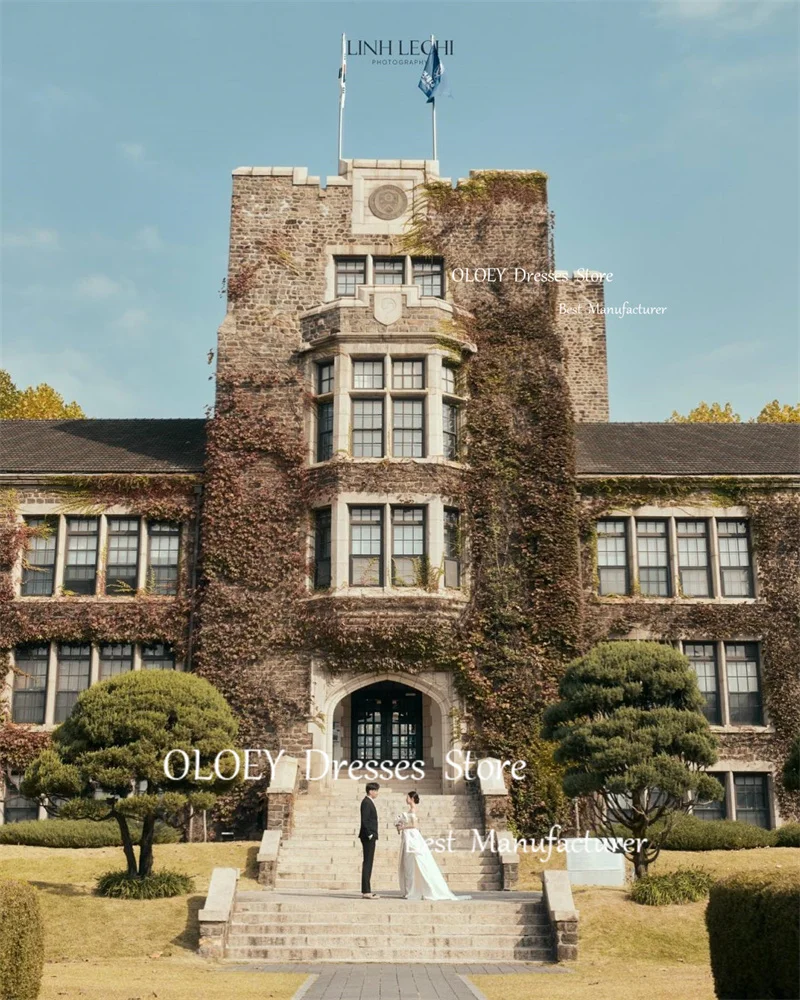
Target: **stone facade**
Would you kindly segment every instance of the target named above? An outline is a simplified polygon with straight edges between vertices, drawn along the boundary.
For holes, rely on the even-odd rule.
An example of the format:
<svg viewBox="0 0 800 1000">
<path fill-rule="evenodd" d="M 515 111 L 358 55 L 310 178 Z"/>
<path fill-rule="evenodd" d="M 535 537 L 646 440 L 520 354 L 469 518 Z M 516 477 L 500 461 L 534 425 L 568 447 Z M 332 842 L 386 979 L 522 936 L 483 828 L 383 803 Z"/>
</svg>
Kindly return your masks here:
<svg viewBox="0 0 800 1000">
<path fill-rule="evenodd" d="M 216 634 L 227 610 L 246 605 L 248 613 L 232 628 L 243 649 L 239 664 L 256 689 L 294 707 L 289 717 L 247 734 L 301 758 L 307 750 L 353 754 L 349 734 L 336 748 L 332 730 L 350 725 L 352 696 L 362 688 L 394 679 L 422 694 L 423 750 L 437 769 L 448 750 L 460 750 L 469 734 L 469 708 L 456 692 L 452 673 L 434 661 L 406 674 L 357 669 L 334 672 L 323 664 L 320 650 L 262 638 L 302 607 L 358 633 L 359 625 L 379 613 L 400 621 L 455 622 L 471 597 L 468 560 L 464 559 L 458 586 L 447 585 L 445 518 L 458 501 L 470 452 L 447 453 L 444 402 L 469 408 L 469 401 L 446 373 L 477 351 L 460 321 L 494 294 L 488 285 L 452 280 L 452 268 L 492 267 L 485 248 L 502 246 L 506 260 L 530 246 L 513 206 L 499 209 L 486 245 L 458 232 L 452 238 L 453 258 L 443 261 L 443 293 L 424 296 L 403 233 L 425 207 L 423 185 L 441 180 L 434 161 L 351 160 L 324 187 L 303 168 L 239 168 L 233 178 L 227 313 L 219 329 L 217 426 L 221 412 L 235 429 L 223 441 L 212 424 L 200 537 L 208 571 L 200 608 L 187 601 L 197 574 L 195 508 L 183 519 L 180 589 L 176 598 L 103 597 L 101 559 L 98 597 L 23 598 L 19 594 L 21 558 L 7 568 L 9 588 L 2 610 L 4 645 L 11 650 L 42 632 L 18 625 L 28 614 L 45 623 L 53 644 L 87 636 L 92 646 L 91 682 L 99 678 L 97 645 L 104 642 L 142 643 L 159 637 L 179 649 L 178 664 L 193 668 L 195 647 L 207 663 L 226 642 Z M 777 787 L 791 719 L 770 707 L 796 686 L 796 677 L 770 681 L 771 662 L 786 656 L 769 622 L 786 613 L 787 600 L 763 573 L 771 555 L 766 549 L 754 554 L 755 593 L 743 601 L 681 597 L 677 562 L 670 598 L 645 600 L 638 591 L 605 599 L 597 594 L 596 518 L 624 518 L 634 533 L 637 519 L 748 520 L 754 513 L 746 502 L 721 504 L 713 486 L 673 501 L 652 485 L 632 499 L 630 482 L 610 481 L 599 494 L 578 470 L 584 553 L 582 618 L 586 644 L 605 638 L 656 638 L 674 641 L 761 643 L 760 669 L 766 712 L 763 726 L 719 725 L 723 756 L 719 767 L 735 800 L 734 774 L 768 774 L 772 824 L 797 816 L 797 803 Z M 537 261 L 520 259 L 520 265 L 557 274 L 554 321 L 563 346 L 563 367 L 576 423 L 605 422 L 609 418 L 603 280 L 556 271 L 550 250 Z M 287 465 L 260 441 L 246 464 L 232 447 L 253 415 L 264 423 L 268 440 L 302 441 L 304 506 L 282 538 L 296 550 L 275 578 L 251 565 L 239 570 L 223 558 L 230 539 L 241 547 L 242 522 L 270 496 L 282 500 Z M 375 388 L 354 394 L 354 364 L 365 358 L 383 360 L 384 444 L 395 432 L 389 414 L 394 396 L 391 362 L 424 359 L 424 381 L 404 394 L 422 403 L 425 446 L 421 455 L 356 457 L 350 452 L 355 399 L 379 397 Z M 426 555 L 433 574 L 401 588 L 392 585 L 390 518 L 399 507 L 425 509 Z M 353 584 L 349 512 L 354 506 L 383 510 L 383 585 L 367 587 Z M 16 516 L 65 511 L 64 488 L 5 475 L 18 492 Z M 312 515 L 323 508 L 330 510 L 329 585 L 314 589 L 315 555 Z M 331 360 L 331 455 L 319 459 L 318 364 Z M 337 293 L 336 259 L 363 259 L 364 279 L 349 296 Z M 266 828 L 291 833 L 291 792 L 273 794 Z M 403 280 L 395 286 L 376 278 L 385 259 L 397 262 Z M 57 670 L 50 662 L 47 726 L 52 725 Z M 531 212 L 546 241 L 549 214 L 544 200 Z M 103 516 L 139 510 L 135 501 L 104 506 Z M 268 595 L 285 584 L 284 605 L 268 604 Z M 763 489 L 777 498 L 785 487 L 764 480 Z M 7 672 L 5 698 L 12 699 L 13 673 Z M 564 927 L 562 944 L 569 950 L 571 927 Z M 461 794 L 464 785 L 454 782 L 444 790 Z M 249 628 L 260 635 L 248 650 Z M 487 828 L 500 825 L 488 813 Z"/>
</svg>

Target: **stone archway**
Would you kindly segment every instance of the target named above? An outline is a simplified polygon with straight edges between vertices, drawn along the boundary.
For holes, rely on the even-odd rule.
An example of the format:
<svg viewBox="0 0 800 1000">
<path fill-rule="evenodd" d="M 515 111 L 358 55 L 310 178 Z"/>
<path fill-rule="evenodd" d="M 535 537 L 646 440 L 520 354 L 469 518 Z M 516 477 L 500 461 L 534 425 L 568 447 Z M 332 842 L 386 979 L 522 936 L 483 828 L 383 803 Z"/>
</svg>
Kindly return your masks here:
<svg viewBox="0 0 800 1000">
<path fill-rule="evenodd" d="M 463 703 L 454 686 L 452 674 L 448 672 L 430 672 L 423 675 L 411 675 L 387 672 L 333 676 L 323 669 L 315 670 L 312 666 L 312 695 L 314 720 L 310 725 L 313 748 L 324 751 L 332 760 L 351 759 L 349 742 L 346 738 L 348 721 L 344 711 L 353 693 L 378 684 L 393 682 L 422 693 L 424 728 L 423 737 L 424 755 L 429 768 L 445 770 L 447 753 L 460 754 L 462 741 L 461 722 L 463 715 Z M 443 774 L 443 792 L 451 794 L 463 791 L 463 781 L 458 782 Z M 311 781 L 310 788 L 325 787 L 326 781 Z M 341 738 L 337 744 L 334 739 L 338 734 Z"/>
</svg>

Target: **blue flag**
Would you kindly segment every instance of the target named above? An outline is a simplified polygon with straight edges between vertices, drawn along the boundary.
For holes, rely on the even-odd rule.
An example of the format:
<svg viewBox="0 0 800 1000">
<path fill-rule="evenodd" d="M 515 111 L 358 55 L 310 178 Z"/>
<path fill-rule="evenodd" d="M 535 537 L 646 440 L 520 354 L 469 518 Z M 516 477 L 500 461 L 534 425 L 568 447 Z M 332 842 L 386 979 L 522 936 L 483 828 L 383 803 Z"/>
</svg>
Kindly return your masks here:
<svg viewBox="0 0 800 1000">
<path fill-rule="evenodd" d="M 444 67 L 439 58 L 438 51 L 438 44 L 435 42 L 430 51 L 418 85 L 428 99 L 428 103 L 433 103 L 436 91 L 442 81 L 444 74 Z"/>
</svg>

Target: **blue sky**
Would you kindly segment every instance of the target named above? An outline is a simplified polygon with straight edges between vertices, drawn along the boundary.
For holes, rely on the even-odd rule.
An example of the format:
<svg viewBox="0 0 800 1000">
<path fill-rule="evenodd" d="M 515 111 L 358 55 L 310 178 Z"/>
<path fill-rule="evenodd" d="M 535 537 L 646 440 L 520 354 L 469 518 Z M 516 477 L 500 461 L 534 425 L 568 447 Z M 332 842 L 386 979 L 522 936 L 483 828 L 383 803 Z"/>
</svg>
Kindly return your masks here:
<svg viewBox="0 0 800 1000">
<path fill-rule="evenodd" d="M 606 304 L 667 306 L 664 315 L 607 318 L 612 420 L 659 420 L 702 399 L 730 400 L 746 418 L 774 397 L 793 402 L 798 398 L 797 5 L 792 2 L 709 0 L 460 3 L 62 2 L 4 4 L 2 177 L 3 243 L 2 363 L 20 385 L 47 380 L 92 416 L 201 416 L 214 395 L 207 358 L 225 309 L 218 291 L 226 269 L 230 171 L 238 165 L 303 165 L 323 177 L 336 171 L 337 77 L 341 31 L 354 40 L 452 38 L 455 52 L 444 60 L 455 96 L 439 109 L 439 154 L 442 176 L 465 177 L 471 168 L 527 168 L 547 171 L 556 223 L 556 264 L 614 272 Z M 420 66 L 373 66 L 367 56 L 348 59 L 345 156 L 429 157 L 429 114 L 417 84 Z"/>
</svg>

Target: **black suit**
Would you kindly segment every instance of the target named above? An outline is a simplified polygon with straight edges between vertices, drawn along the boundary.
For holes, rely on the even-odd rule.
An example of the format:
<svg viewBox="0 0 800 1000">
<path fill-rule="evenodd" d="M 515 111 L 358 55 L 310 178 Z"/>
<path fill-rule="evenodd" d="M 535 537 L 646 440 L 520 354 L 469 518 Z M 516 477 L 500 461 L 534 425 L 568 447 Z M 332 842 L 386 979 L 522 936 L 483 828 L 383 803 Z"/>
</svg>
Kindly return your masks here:
<svg viewBox="0 0 800 1000">
<path fill-rule="evenodd" d="M 363 855 L 361 888 L 362 894 L 371 894 L 371 877 L 376 843 L 378 839 L 378 816 L 376 807 L 372 798 L 366 795 L 361 803 L 361 822 L 359 835 L 362 845 Z"/>
</svg>

